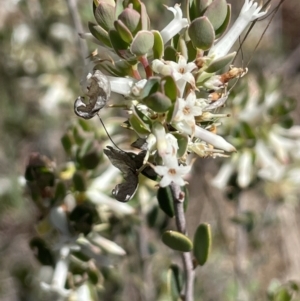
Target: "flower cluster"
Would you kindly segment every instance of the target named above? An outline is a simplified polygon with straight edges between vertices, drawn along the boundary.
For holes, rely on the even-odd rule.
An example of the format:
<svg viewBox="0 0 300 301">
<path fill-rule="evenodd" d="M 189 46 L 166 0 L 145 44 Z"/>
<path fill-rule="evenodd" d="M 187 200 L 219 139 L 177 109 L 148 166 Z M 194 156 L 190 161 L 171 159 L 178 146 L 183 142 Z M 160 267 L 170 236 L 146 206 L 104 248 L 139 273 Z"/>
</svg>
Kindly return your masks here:
<svg viewBox="0 0 300 301">
<path fill-rule="evenodd" d="M 172 183 L 182 186 L 185 184 L 183 177 L 191 170 L 189 155 L 194 153 L 201 157 L 225 156 L 229 152 L 235 152 L 235 147 L 218 134 L 219 119 L 229 115 L 226 114 L 214 114 L 212 111 L 224 105 L 228 96 L 226 89 L 228 82 L 245 74 L 245 70 L 231 66 L 228 68 L 236 53 L 228 53 L 236 40 L 249 23 L 265 14 L 256 2 L 246 0 L 239 16 L 232 28 L 223 36 L 229 25 L 231 9 L 226 0 L 204 1 L 189 1 L 188 16 L 184 19 L 180 5 L 166 8 L 174 14 L 174 19 L 161 31 L 151 29 L 146 7 L 141 1 L 127 1 L 126 6 L 120 7 L 114 1 L 94 0 L 94 13 L 97 24 L 89 23 L 90 34 L 82 34 L 82 37 L 91 37 L 103 46 L 107 47 L 110 58 L 99 53 L 95 53 L 90 57 L 95 68 L 87 75 L 88 83 L 84 97 L 79 97 L 75 103 L 75 113 L 82 118 L 90 118 L 97 114 L 109 98 L 110 91 L 123 95 L 127 101 L 125 105 L 129 115 L 126 125 L 136 133 L 140 140 L 144 141 L 142 150 L 146 152 L 143 163 L 151 166 L 160 178 L 160 186 L 165 187 Z M 127 175 L 131 168 L 128 163 L 127 170 L 119 169 Z"/>
<path fill-rule="evenodd" d="M 247 84 L 242 85 L 242 89 L 237 94 L 233 101 L 232 105 L 235 109 L 235 116 L 234 123 L 229 120 L 224 125 L 223 130 L 234 139 L 239 151 L 228 161 L 222 166 L 217 176 L 213 179 L 212 184 L 216 187 L 223 189 L 229 184 L 231 177 L 236 177 L 236 186 L 242 189 L 249 187 L 258 177 L 270 183 L 276 184 L 276 192 L 281 184 L 285 179 L 289 179 L 288 187 L 291 184 L 290 177 L 294 168 L 292 162 L 299 160 L 300 132 L 298 126 L 294 126 L 290 114 L 295 109 L 295 101 L 294 99 L 283 96 L 277 88 L 279 86 L 277 78 L 260 79 L 259 84 L 256 78 L 250 77 Z"/>
</svg>

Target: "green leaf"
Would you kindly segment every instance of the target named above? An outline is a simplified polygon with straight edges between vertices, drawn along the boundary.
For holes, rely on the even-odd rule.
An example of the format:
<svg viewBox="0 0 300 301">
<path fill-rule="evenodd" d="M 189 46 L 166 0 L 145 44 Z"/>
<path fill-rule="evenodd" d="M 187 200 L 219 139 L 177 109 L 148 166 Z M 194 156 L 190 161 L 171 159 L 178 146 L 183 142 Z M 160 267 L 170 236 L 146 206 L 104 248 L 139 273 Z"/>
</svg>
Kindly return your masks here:
<svg viewBox="0 0 300 301">
<path fill-rule="evenodd" d="M 79 171 L 78 171 L 74 173 L 73 178 L 73 182 L 75 190 L 80 192 L 84 192 L 86 189 L 86 181 L 83 173 Z"/>
<path fill-rule="evenodd" d="M 231 63 L 234 58 L 236 54 L 236 51 L 225 56 L 215 60 L 211 62 L 207 68 L 206 67 L 205 72 L 210 73 L 214 73 L 218 71 L 219 71 L 226 66 Z"/>
<path fill-rule="evenodd" d="M 173 47 L 169 45 L 165 47 L 164 54 L 164 60 L 168 61 L 172 61 L 176 62 L 177 58 L 177 54 L 178 54 L 176 49 Z"/>
<path fill-rule="evenodd" d="M 194 0 L 190 0 L 188 1 L 189 5 L 187 12 L 187 17 L 189 21 L 189 23 L 194 20 L 194 19 L 198 17 L 196 9 L 196 5 Z"/>
<path fill-rule="evenodd" d="M 133 37 L 130 31 L 126 26 L 121 20 L 116 20 L 114 23 L 115 28 L 118 32 L 120 36 L 123 40 L 124 41 L 129 44 L 132 42 L 133 38 Z"/>
<path fill-rule="evenodd" d="M 118 19 L 122 21 L 132 34 L 134 35 L 140 30 L 141 30 L 140 26 L 141 18 L 140 14 L 135 10 L 133 10 L 135 9 L 125 8 L 122 13 L 118 16 Z"/>
<path fill-rule="evenodd" d="M 146 8 L 144 4 L 145 3 L 140 2 L 141 7 L 140 5 L 141 22 L 141 30 L 148 30 L 150 28 L 149 19 Z"/>
<path fill-rule="evenodd" d="M 59 181 L 56 185 L 54 198 L 55 202 L 56 203 L 57 203 L 63 200 L 65 197 L 67 193 L 65 184 L 63 183 L 65 182 Z"/>
<path fill-rule="evenodd" d="M 188 62 L 191 62 L 195 60 L 197 53 L 197 51 L 193 45 L 192 41 L 188 41 L 187 44 L 188 58 Z"/>
<path fill-rule="evenodd" d="M 189 238 L 183 234 L 179 232 L 170 230 L 167 231 L 165 231 L 162 236 L 162 241 L 169 247 L 174 250 L 180 251 L 183 252 L 187 252 L 193 249 L 193 244 Z"/>
<path fill-rule="evenodd" d="M 171 192 L 171 188 L 168 186 L 166 187 L 161 187 L 158 189 L 157 196 L 158 202 L 160 207 L 164 213 L 170 217 L 170 218 L 174 217 L 174 208 L 173 197 Z"/>
<path fill-rule="evenodd" d="M 141 56 L 145 55 L 153 48 L 154 44 L 154 37 L 152 32 L 143 30 L 145 31 L 139 31 L 134 38 L 131 44 L 130 51 L 137 56 Z"/>
<path fill-rule="evenodd" d="M 106 3 L 102 1 L 97 7 L 94 12 L 95 18 L 97 22 L 105 31 L 110 31 L 108 30 L 113 29 L 113 25 L 115 17 L 114 15 L 115 13 L 115 7 L 108 3 Z"/>
<path fill-rule="evenodd" d="M 290 116 L 287 116 L 283 117 L 280 121 L 280 125 L 286 129 L 288 129 L 292 127 L 294 122 L 292 118 Z"/>
<path fill-rule="evenodd" d="M 140 107 L 134 106 L 133 107 L 133 113 L 138 117 L 140 121 L 147 130 L 152 131 L 150 130 L 152 126 L 152 120 L 142 112 L 139 108 Z"/>
<path fill-rule="evenodd" d="M 286 289 L 288 288 L 281 288 L 277 294 L 275 296 L 274 301 L 288 301 L 292 300 L 292 294 Z"/>
<path fill-rule="evenodd" d="M 168 295 L 171 296 L 172 301 L 178 301 L 180 297 L 181 289 L 180 281 L 179 277 L 181 276 L 180 273 L 179 267 L 178 266 L 174 264 L 168 269 L 167 276 L 167 287 Z"/>
<path fill-rule="evenodd" d="M 104 44 L 109 47 L 112 47 L 111 44 L 109 37 L 108 32 L 102 28 L 102 27 L 91 22 L 88 22 L 88 27 L 90 31 L 93 36 Z"/>
<path fill-rule="evenodd" d="M 178 91 L 176 83 L 173 77 L 169 75 L 168 76 L 164 76 L 161 80 L 161 92 L 162 92 L 171 100 L 173 104 L 176 102 L 178 94 Z"/>
<path fill-rule="evenodd" d="M 64 149 L 67 154 L 70 155 L 72 146 L 73 145 L 73 141 L 72 136 L 70 132 L 68 132 L 64 134 L 61 139 L 61 142 Z"/>
<path fill-rule="evenodd" d="M 208 258 L 209 254 L 211 250 L 211 242 L 212 244 L 210 225 L 206 223 L 204 223 L 199 225 L 195 233 L 194 238 L 194 247 L 193 252 L 195 257 L 197 261 L 201 266 L 205 264 Z"/>
<path fill-rule="evenodd" d="M 247 123 L 245 122 L 241 122 L 240 125 L 240 130 L 242 134 L 243 132 L 243 137 L 247 138 L 248 139 L 255 139 L 256 137 L 252 127 Z"/>
<path fill-rule="evenodd" d="M 154 37 L 153 54 L 153 59 L 161 59 L 164 53 L 164 44 L 161 36 L 159 32 L 160 31 L 153 30 L 151 31 Z"/>
<path fill-rule="evenodd" d="M 113 76 L 120 77 L 124 77 L 132 73 L 132 66 L 128 61 L 121 59 L 116 62 L 113 62 L 108 60 L 104 60 L 99 64 L 95 65 L 94 69 L 97 69 L 103 72 L 104 70 L 104 73 L 107 72 Z M 135 64 L 138 62 L 136 61 L 133 63 Z"/>
<path fill-rule="evenodd" d="M 140 94 L 140 96 L 142 99 L 147 97 L 153 93 L 159 91 L 160 85 L 160 78 L 158 77 L 152 77 L 148 79 L 146 84 Z"/>
<path fill-rule="evenodd" d="M 99 280 L 101 277 L 101 275 L 98 269 L 88 269 L 87 273 L 88 275 L 89 280 L 90 280 L 93 285 L 97 285 L 99 281 Z"/>
<path fill-rule="evenodd" d="M 180 293 L 181 293 L 183 285 L 183 276 L 179 266 L 176 264 L 172 264 L 170 267 L 171 271 L 172 270 L 175 282 L 176 288 L 179 294 Z"/>
<path fill-rule="evenodd" d="M 168 112 L 167 114 L 167 118 L 166 119 L 168 123 L 171 123 L 173 119 L 176 115 L 178 111 L 179 106 L 179 102 L 177 100 L 171 107 Z"/>
<path fill-rule="evenodd" d="M 227 4 L 227 14 L 225 19 L 223 23 L 215 32 L 215 37 L 216 39 L 221 37 L 227 29 L 230 23 L 231 15 L 231 5 L 229 4 Z"/>
<path fill-rule="evenodd" d="M 227 15 L 227 4 L 226 0 L 214 0 L 208 7 L 205 12 L 204 15 L 205 16 L 208 18 L 212 25 L 215 31 L 219 29 L 223 24 L 226 19 Z"/>
<path fill-rule="evenodd" d="M 118 32 L 114 29 L 113 29 L 109 31 L 109 35 L 110 41 L 112 46 L 116 52 L 118 54 L 122 57 L 124 55 L 123 52 L 128 49 L 129 45 L 128 43 L 124 41 Z"/>
<path fill-rule="evenodd" d="M 194 46 L 195 47 L 199 49 L 206 50 L 210 49 L 212 46 L 214 42 L 215 38 L 215 34 L 214 29 L 208 18 L 204 16 L 205 17 L 200 17 L 194 20 L 190 25 L 188 31 L 190 37 Z"/>
<path fill-rule="evenodd" d="M 171 99 L 167 97 L 167 96 L 160 92 L 155 92 L 142 100 L 142 102 L 146 105 L 151 109 L 156 112 L 161 113 L 167 112 L 172 105 Z"/>
<path fill-rule="evenodd" d="M 129 119 L 129 122 L 134 131 L 140 136 L 143 137 L 145 137 L 151 133 L 144 125 L 140 120 L 135 114 L 132 114 Z"/>
<path fill-rule="evenodd" d="M 184 193 L 185 194 L 184 203 L 183 201 L 184 208 L 185 213 L 186 211 L 188 206 L 189 198 L 189 192 L 187 186 L 185 185 L 186 186 L 182 186 L 181 189 Z"/>
<path fill-rule="evenodd" d="M 183 157 L 186 152 L 188 144 L 188 136 L 180 133 L 173 133 L 173 135 L 177 140 L 179 148 L 178 147 L 177 153 L 177 157 Z"/>
<path fill-rule="evenodd" d="M 202 16 L 208 7 L 212 2 L 212 0 L 195 0 L 196 11 L 198 15 L 197 14 L 197 18 L 198 16 Z"/>
</svg>

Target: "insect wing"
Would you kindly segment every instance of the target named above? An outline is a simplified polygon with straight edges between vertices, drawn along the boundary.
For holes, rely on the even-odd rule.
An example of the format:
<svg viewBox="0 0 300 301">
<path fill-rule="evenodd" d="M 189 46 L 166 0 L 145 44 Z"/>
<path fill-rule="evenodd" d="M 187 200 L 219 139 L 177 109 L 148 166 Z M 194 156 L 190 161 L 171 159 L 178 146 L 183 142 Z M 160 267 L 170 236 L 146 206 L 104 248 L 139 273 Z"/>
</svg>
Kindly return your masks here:
<svg viewBox="0 0 300 301">
<path fill-rule="evenodd" d="M 118 185 L 113 189 L 112 193 L 117 200 L 121 202 L 126 202 L 130 200 L 134 195 L 137 189 L 138 185 L 138 179 L 137 168 L 135 160 L 131 156 L 125 152 L 118 150 L 108 146 L 107 149 L 104 149 L 104 153 L 106 154 L 113 165 L 119 169 L 122 173 L 124 178 L 124 182 Z"/>
</svg>

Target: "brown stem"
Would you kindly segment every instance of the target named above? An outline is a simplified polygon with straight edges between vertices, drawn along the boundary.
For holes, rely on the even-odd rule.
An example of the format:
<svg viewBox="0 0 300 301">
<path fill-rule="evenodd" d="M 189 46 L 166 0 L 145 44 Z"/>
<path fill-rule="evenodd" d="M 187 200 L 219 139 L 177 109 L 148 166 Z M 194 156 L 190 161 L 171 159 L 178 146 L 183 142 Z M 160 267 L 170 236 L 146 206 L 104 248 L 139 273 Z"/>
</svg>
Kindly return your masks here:
<svg viewBox="0 0 300 301">
<path fill-rule="evenodd" d="M 184 194 L 181 190 L 179 186 L 173 183 L 170 185 L 172 193 L 174 202 L 174 206 L 176 225 L 179 232 L 186 234 L 186 223 L 183 204 L 184 198 Z M 186 281 L 184 291 L 184 301 L 194 301 L 193 293 L 194 295 L 194 269 L 193 264 L 192 257 L 190 252 L 183 252 L 182 255 L 183 264 L 185 275 Z"/>
</svg>

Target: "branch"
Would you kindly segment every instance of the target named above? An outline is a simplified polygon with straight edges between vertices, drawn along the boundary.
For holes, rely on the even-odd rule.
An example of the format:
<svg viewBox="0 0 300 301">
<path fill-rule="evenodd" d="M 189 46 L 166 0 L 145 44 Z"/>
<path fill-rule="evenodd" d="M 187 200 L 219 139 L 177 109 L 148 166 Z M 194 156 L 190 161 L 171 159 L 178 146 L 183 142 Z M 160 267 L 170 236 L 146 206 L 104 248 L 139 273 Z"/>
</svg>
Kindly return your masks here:
<svg viewBox="0 0 300 301">
<path fill-rule="evenodd" d="M 84 32 L 79 13 L 78 14 L 77 0 L 66 0 L 67 2 L 68 8 L 73 21 L 74 26 L 77 33 L 77 34 L 82 33 Z M 87 44 L 85 40 L 78 37 L 78 41 L 81 55 L 84 65 L 86 62 L 86 58 L 88 55 L 88 49 Z"/>
<path fill-rule="evenodd" d="M 185 195 L 181 190 L 179 186 L 172 183 L 170 186 L 172 192 L 174 203 L 175 216 L 176 224 L 178 231 L 186 235 L 186 223 L 183 204 L 184 199 Z M 192 258 L 190 251 L 182 253 L 183 266 L 184 268 L 186 281 L 184 295 L 184 301 L 192 301 L 194 300 L 193 296 L 194 292 L 194 276 L 195 276 Z"/>
</svg>

